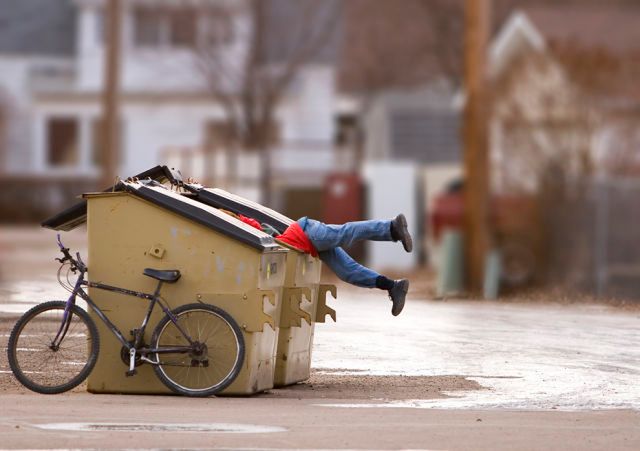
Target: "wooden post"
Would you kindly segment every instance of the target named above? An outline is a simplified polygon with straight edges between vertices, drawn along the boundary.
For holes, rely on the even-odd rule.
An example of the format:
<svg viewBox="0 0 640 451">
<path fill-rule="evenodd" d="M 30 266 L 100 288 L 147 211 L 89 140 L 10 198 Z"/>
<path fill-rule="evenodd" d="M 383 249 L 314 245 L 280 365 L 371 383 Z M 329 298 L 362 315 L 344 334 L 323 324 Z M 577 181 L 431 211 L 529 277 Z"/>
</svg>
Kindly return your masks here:
<svg viewBox="0 0 640 451">
<path fill-rule="evenodd" d="M 7 123 L 8 117 L 7 111 L 8 109 L 5 100 L 4 96 L 0 95 L 0 178 L 5 175 L 6 165 L 6 160 L 8 152 L 6 144 L 7 144 L 6 134 L 8 129 Z"/>
<path fill-rule="evenodd" d="M 465 182 L 464 188 L 465 206 L 465 256 L 468 287 L 471 294 L 478 295 L 482 293 L 485 259 L 489 245 L 489 195 L 488 140 L 488 100 L 486 81 L 486 67 L 487 45 L 489 34 L 489 22 L 490 0 L 465 0 L 465 36 L 464 49 L 465 53 L 464 76 L 466 99 L 464 115 L 464 160 Z"/>
<path fill-rule="evenodd" d="M 108 0 L 107 7 L 107 30 L 105 42 L 104 77 L 103 108 L 104 119 L 103 124 L 104 129 L 103 134 L 104 142 L 102 160 L 101 188 L 106 188 L 113 185 L 118 169 L 120 150 L 120 127 L 119 94 L 121 45 L 122 0 Z"/>
</svg>

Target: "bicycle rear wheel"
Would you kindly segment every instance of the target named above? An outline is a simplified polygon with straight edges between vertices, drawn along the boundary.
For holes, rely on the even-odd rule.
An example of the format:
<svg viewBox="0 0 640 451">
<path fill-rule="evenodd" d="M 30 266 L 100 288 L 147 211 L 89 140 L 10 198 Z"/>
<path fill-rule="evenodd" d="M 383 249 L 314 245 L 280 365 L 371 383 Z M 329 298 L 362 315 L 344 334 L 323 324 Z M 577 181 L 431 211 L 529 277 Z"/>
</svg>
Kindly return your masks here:
<svg viewBox="0 0 640 451">
<path fill-rule="evenodd" d="M 188 352 L 162 353 L 155 354 L 155 360 L 160 363 L 154 366 L 154 370 L 161 381 L 174 392 L 189 396 L 209 396 L 220 392 L 230 385 L 240 372 L 244 361 L 245 347 L 242 331 L 234 319 L 225 311 L 215 306 L 206 304 L 188 304 L 175 309 L 173 313 L 177 319 L 177 324 L 201 347 Z M 156 349 L 190 346 L 188 340 L 167 315 L 160 322 L 154 331 L 151 346 Z"/>
<path fill-rule="evenodd" d="M 99 350 L 99 341 L 97 329 L 94 322 L 84 310 L 77 306 L 71 306 L 69 324 L 63 339 L 58 346 L 53 346 L 53 341 L 63 322 L 66 303 L 61 301 L 52 301 L 38 305 L 27 312 L 17 321 L 11 333 L 8 343 L 8 361 L 14 375 L 24 386 L 33 391 L 44 394 L 56 394 L 70 390 L 84 381 L 95 365 Z"/>
</svg>

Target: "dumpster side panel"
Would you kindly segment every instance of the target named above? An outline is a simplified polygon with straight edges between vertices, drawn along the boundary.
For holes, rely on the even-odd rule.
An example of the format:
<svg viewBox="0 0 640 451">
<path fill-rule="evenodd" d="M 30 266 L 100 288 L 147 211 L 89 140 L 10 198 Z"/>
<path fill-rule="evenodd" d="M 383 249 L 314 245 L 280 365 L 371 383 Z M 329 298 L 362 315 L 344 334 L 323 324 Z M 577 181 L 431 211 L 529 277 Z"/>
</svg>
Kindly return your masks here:
<svg viewBox="0 0 640 451">
<path fill-rule="evenodd" d="M 321 271 L 321 261 L 307 254 L 292 250 L 288 255 L 282 298 L 282 308 L 280 330 L 278 341 L 275 377 L 275 386 L 283 386 L 293 384 L 308 379 L 310 375 L 311 359 L 315 321 L 318 305 L 318 294 Z"/>
<path fill-rule="evenodd" d="M 309 314 L 310 320 L 301 319 L 298 326 L 286 327 L 282 325 L 279 333 L 276 366 L 275 381 L 275 386 L 284 386 L 307 380 L 310 376 L 310 370 L 315 323 L 314 324 L 317 306 L 317 288 L 310 288 L 311 297 L 309 300 L 304 295 L 301 303 L 299 300 L 291 301 L 299 304 L 300 310 Z M 283 297 L 283 305 L 288 303 L 286 293 Z"/>
<path fill-rule="evenodd" d="M 217 305 L 232 314 L 239 325 L 250 324 L 259 333 L 245 330 L 246 353 L 245 364 L 238 378 L 224 393 L 229 394 L 248 394 L 270 388 L 273 383 L 273 361 L 278 332 L 269 326 L 268 318 L 279 315 L 281 292 L 276 286 L 269 287 L 270 298 L 274 305 L 267 316 L 262 310 L 264 293 L 256 289 L 263 274 L 261 252 L 196 223 L 126 193 L 110 193 L 88 197 L 89 280 L 151 293 L 157 285 L 156 281 L 142 274 L 144 268 L 181 270 L 182 277 L 176 284 L 163 284 L 161 294 L 171 308 L 202 300 L 202 293 L 223 293 L 231 296 L 217 298 Z M 88 390 L 92 392 L 109 393 L 168 393 L 168 389 L 157 379 L 149 364 L 140 365 L 137 376 L 125 378 L 126 365 L 120 357 L 121 345 L 94 314 L 101 338 L 101 352 L 95 369 L 88 379 Z M 96 303 L 122 331 L 126 337 L 132 329 L 140 326 L 148 305 L 147 301 L 92 288 L 89 293 Z M 145 333 L 145 342 L 149 344 L 155 326 L 163 314 L 157 307 Z M 238 308 L 238 302 L 245 297 L 253 302 L 248 310 L 255 313 L 251 320 L 242 317 L 244 310 Z M 259 322 L 263 316 L 255 316 L 264 314 L 264 333 Z"/>
</svg>

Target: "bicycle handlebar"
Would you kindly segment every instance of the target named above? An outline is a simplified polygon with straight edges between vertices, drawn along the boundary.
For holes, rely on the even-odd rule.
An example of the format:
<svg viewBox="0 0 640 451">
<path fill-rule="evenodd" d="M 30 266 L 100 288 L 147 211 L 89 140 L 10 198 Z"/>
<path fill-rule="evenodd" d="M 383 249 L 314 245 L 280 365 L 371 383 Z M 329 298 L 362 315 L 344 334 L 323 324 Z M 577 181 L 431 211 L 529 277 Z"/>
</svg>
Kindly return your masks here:
<svg viewBox="0 0 640 451">
<path fill-rule="evenodd" d="M 76 258 L 75 260 L 69 252 L 69 248 L 65 248 L 61 240 L 60 234 L 57 234 L 57 243 L 64 257 L 62 258 L 56 258 L 56 260 L 63 264 L 67 261 L 69 261 L 71 265 L 71 270 L 74 272 L 79 269 L 82 272 L 86 272 L 87 268 L 80 256 L 80 252 L 76 252 Z"/>
</svg>

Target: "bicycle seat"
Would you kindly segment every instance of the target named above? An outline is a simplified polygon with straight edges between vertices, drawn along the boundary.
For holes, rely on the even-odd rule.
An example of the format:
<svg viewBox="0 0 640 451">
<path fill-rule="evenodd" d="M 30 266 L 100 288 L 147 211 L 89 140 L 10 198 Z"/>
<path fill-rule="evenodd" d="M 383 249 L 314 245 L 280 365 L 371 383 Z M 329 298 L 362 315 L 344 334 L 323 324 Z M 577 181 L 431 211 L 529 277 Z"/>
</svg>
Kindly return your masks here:
<svg viewBox="0 0 640 451">
<path fill-rule="evenodd" d="M 158 270 L 149 268 L 145 268 L 143 272 L 146 276 L 153 278 L 157 280 L 165 282 L 172 283 L 176 282 L 181 276 L 180 270 Z"/>
</svg>

